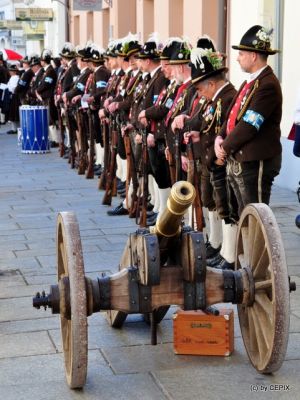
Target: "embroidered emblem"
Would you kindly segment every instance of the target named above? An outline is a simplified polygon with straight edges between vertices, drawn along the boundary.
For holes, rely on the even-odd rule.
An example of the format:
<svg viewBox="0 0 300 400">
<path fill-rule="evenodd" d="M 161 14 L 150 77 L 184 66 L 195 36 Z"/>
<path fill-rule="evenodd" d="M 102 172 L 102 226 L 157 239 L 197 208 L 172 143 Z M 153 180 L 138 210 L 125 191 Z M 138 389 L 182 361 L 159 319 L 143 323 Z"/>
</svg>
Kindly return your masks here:
<svg viewBox="0 0 300 400">
<path fill-rule="evenodd" d="M 170 98 L 166 101 L 165 105 L 169 110 L 171 108 L 173 104 L 173 100 Z"/>
<path fill-rule="evenodd" d="M 247 123 L 248 123 L 253 126 L 258 130 L 259 130 L 264 121 L 264 117 L 260 114 L 259 113 L 252 110 L 247 110 L 245 114 L 242 119 Z"/>
<path fill-rule="evenodd" d="M 53 78 L 49 77 L 45 77 L 45 82 L 49 83 L 50 85 L 53 81 Z"/>
<path fill-rule="evenodd" d="M 96 87 L 99 88 L 103 88 L 107 86 L 107 82 L 105 81 L 97 81 L 96 83 Z"/>
<path fill-rule="evenodd" d="M 83 92 L 85 88 L 85 87 L 82 83 L 78 82 L 76 86 L 79 90 Z"/>
<path fill-rule="evenodd" d="M 158 97 L 158 95 L 153 95 L 153 103 L 154 105 Z"/>
</svg>

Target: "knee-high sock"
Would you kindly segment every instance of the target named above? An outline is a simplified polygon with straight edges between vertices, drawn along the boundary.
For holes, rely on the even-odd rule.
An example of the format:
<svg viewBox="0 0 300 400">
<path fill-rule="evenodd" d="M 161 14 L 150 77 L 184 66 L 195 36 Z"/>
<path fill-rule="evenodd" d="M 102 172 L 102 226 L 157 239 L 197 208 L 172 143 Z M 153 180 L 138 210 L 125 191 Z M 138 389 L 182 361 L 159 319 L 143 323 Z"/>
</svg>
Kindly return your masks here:
<svg viewBox="0 0 300 400">
<path fill-rule="evenodd" d="M 50 125 L 49 128 L 49 140 L 54 142 L 59 143 L 60 141 L 60 134 L 57 129 L 55 125 Z"/>
<path fill-rule="evenodd" d="M 237 225 L 235 224 L 227 224 L 226 225 L 224 221 L 222 221 L 222 227 L 223 237 L 222 246 L 220 252 L 221 256 L 228 262 L 233 263 L 235 259 L 235 254 L 237 234 Z"/>
<path fill-rule="evenodd" d="M 127 175 L 127 160 L 125 160 L 121 159 L 122 169 L 122 175 L 121 179 L 124 183 L 126 181 Z"/>
<path fill-rule="evenodd" d="M 153 211 L 157 213 L 159 212 L 160 205 L 160 201 L 159 192 L 158 186 L 155 180 L 153 179 L 154 196 L 155 200 L 154 201 L 154 206 Z"/>
<path fill-rule="evenodd" d="M 171 188 L 162 189 L 158 188 L 159 202 L 159 213 L 158 217 L 162 214 L 166 207 L 168 198 L 171 190 Z"/>
<path fill-rule="evenodd" d="M 209 241 L 213 248 L 217 248 L 221 245 L 222 241 L 222 222 L 218 215 L 217 211 L 208 211 L 209 223 L 210 232 L 209 237 Z"/>
<path fill-rule="evenodd" d="M 130 185 L 129 183 L 127 198 L 128 196 L 128 208 L 126 202 L 126 197 L 123 201 L 123 208 L 127 209 L 131 207 L 132 203 L 132 199 L 131 195 L 132 197 L 133 187 L 133 183 L 131 179 L 130 181 Z"/>
<path fill-rule="evenodd" d="M 150 202 L 154 207 L 155 203 L 155 193 L 153 183 L 154 179 L 152 175 L 148 175 L 148 189 L 151 199 L 150 197 Z"/>
<path fill-rule="evenodd" d="M 104 151 L 105 150 L 101 147 L 100 143 L 96 143 L 95 146 L 96 159 L 95 164 L 98 165 L 103 165 Z"/>
<path fill-rule="evenodd" d="M 70 137 L 68 128 L 66 126 L 65 131 L 65 144 L 69 149 L 70 145 Z"/>
<path fill-rule="evenodd" d="M 117 166 L 116 174 L 117 178 L 120 178 L 118 179 L 122 180 L 122 164 L 121 160 L 122 161 L 119 155 L 117 154 L 116 158 Z"/>
</svg>

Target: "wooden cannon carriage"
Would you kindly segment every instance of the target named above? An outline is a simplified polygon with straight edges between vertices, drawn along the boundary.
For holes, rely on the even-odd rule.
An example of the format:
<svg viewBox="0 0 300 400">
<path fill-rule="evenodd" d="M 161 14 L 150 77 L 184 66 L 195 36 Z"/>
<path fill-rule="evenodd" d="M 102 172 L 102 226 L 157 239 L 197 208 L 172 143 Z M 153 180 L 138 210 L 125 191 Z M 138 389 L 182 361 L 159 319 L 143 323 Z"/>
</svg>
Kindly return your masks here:
<svg viewBox="0 0 300 400">
<path fill-rule="evenodd" d="M 283 245 L 276 221 L 269 207 L 263 204 L 251 204 L 245 208 L 239 223 L 235 265 L 235 271 L 206 267 L 206 252 L 202 233 L 193 231 L 189 228 L 181 226 L 183 215 L 194 199 L 195 191 L 192 185 L 187 182 L 177 182 L 173 187 L 165 211 L 152 231 L 140 229 L 130 235 L 119 264 L 119 272 L 109 276 L 102 276 L 94 280 L 85 276 L 83 258 L 79 228 L 75 215 L 70 212 L 63 212 L 58 215 L 57 230 L 57 250 L 58 284 L 51 286 L 49 295 L 37 293 L 33 300 L 33 307 L 50 307 L 53 313 L 60 314 L 62 339 L 65 364 L 66 378 L 70 388 L 80 388 L 85 384 L 87 371 L 88 336 L 87 331 L 87 317 L 96 312 L 106 310 L 109 323 L 114 327 L 121 327 L 129 313 L 142 313 L 151 320 L 152 344 L 156 339 L 155 325 L 162 320 L 170 305 L 177 305 L 186 310 L 205 310 L 214 304 L 227 302 L 237 304 L 240 324 L 245 347 L 252 364 L 260 373 L 270 373 L 279 369 L 285 357 L 288 339 L 289 321 L 289 291 L 295 289 L 295 285 L 289 281 Z"/>
</svg>

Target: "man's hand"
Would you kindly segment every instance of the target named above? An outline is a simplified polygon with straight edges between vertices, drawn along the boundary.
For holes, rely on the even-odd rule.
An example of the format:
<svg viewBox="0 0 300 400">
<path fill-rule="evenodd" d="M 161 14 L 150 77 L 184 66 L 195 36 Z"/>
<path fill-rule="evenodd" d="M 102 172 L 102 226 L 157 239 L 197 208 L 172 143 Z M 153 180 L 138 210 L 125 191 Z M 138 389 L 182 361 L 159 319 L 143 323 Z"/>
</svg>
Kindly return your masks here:
<svg viewBox="0 0 300 400">
<path fill-rule="evenodd" d="M 111 95 L 109 98 L 104 101 L 104 108 L 107 109 L 109 105 L 112 101 L 113 99 Z"/>
<path fill-rule="evenodd" d="M 71 101 L 72 104 L 76 104 L 79 100 L 80 102 L 81 96 L 82 95 L 76 95 L 78 96 L 74 96 Z"/>
<path fill-rule="evenodd" d="M 134 140 L 136 144 L 142 144 L 142 136 L 140 134 L 136 134 L 135 139 Z"/>
<path fill-rule="evenodd" d="M 193 143 L 196 143 L 200 141 L 200 132 L 196 131 L 189 131 L 184 133 L 184 143 L 187 144 L 188 144 L 189 140 L 191 139 Z"/>
<path fill-rule="evenodd" d="M 171 128 L 174 133 L 175 131 L 175 129 L 183 129 L 184 127 L 185 121 L 190 118 L 188 115 L 182 114 L 180 115 L 175 117 L 171 125 Z"/>
<path fill-rule="evenodd" d="M 110 113 L 114 113 L 117 109 L 118 111 L 119 103 L 117 102 L 112 102 L 107 108 Z"/>
<path fill-rule="evenodd" d="M 98 113 L 99 118 L 102 120 L 106 118 L 105 111 L 104 109 L 100 109 Z"/>
<path fill-rule="evenodd" d="M 149 133 L 147 137 L 147 146 L 150 147 L 155 147 L 155 138 L 153 134 L 151 133 Z"/>
<path fill-rule="evenodd" d="M 227 154 L 224 149 L 223 150 L 222 144 L 224 140 L 221 136 L 217 136 L 215 140 L 214 148 L 217 159 L 224 160 L 226 158 Z"/>
<path fill-rule="evenodd" d="M 188 162 L 189 162 L 187 157 L 183 155 L 181 155 L 181 162 L 182 170 L 186 172 L 187 172 L 188 168 Z"/>
<path fill-rule="evenodd" d="M 144 126 L 147 126 L 148 124 L 148 119 L 147 121 L 145 110 L 143 110 L 139 113 L 138 118 L 139 122 Z"/>
<path fill-rule="evenodd" d="M 133 125 L 129 123 L 125 124 L 127 125 L 121 127 L 121 133 L 122 137 L 124 137 L 126 133 L 132 130 L 133 129 Z"/>
<path fill-rule="evenodd" d="M 89 97 L 88 97 L 86 101 L 87 101 L 88 104 L 90 104 L 94 102 L 94 98 L 95 97 L 91 96 Z"/>
</svg>

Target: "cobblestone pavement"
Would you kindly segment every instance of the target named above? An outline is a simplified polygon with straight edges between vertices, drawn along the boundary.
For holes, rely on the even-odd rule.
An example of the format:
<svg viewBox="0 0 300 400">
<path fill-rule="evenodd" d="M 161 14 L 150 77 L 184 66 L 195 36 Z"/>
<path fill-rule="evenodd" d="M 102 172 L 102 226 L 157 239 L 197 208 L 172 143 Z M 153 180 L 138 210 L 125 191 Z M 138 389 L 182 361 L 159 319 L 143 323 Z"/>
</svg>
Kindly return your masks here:
<svg viewBox="0 0 300 400">
<path fill-rule="evenodd" d="M 173 307 L 158 329 L 158 346 L 150 346 L 150 329 L 142 320 L 141 316 L 131 316 L 121 330 L 111 329 L 107 323 L 103 312 L 89 317 L 89 359 L 87 383 L 83 390 L 71 391 L 65 383 L 59 324 L 59 318 L 44 310 L 38 311 L 32 308 L 32 296 L 38 289 L 48 289 L 49 285 L 56 283 L 55 234 L 57 212 L 64 210 L 75 210 L 79 222 L 87 276 L 94 277 L 103 272 L 115 272 L 129 232 L 135 231 L 134 222 L 126 217 L 108 217 L 106 213 L 107 207 L 101 205 L 101 194 L 96 188 L 97 180 L 87 180 L 69 168 L 65 160 L 59 158 L 56 149 L 47 155 L 34 155 L 22 154 L 16 143 L 17 137 L 5 134 L 6 129 L 2 127 L 0 131 L 0 291 L 0 399 L 15 400 L 124 399 L 158 400 L 163 399 L 185 400 L 196 399 L 299 399 L 300 343 L 300 232 L 294 225 L 295 214 L 300 212 L 295 193 L 275 187 L 272 199 L 272 205 L 283 237 L 289 272 L 298 285 L 298 291 L 291 294 L 291 318 L 289 343 L 285 363 L 275 375 L 259 375 L 249 363 L 242 341 L 237 318 L 235 315 L 235 352 L 229 357 L 212 357 L 178 356 L 173 353 L 172 320 Z M 290 385 L 283 388 L 275 385 Z"/>
</svg>

